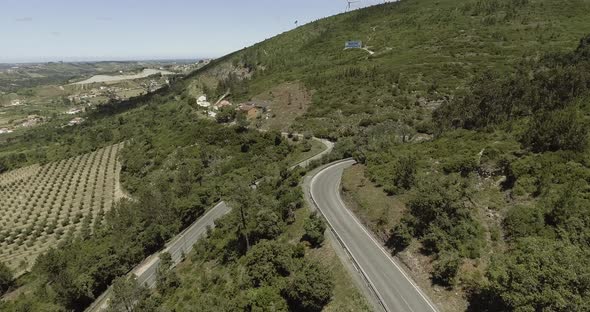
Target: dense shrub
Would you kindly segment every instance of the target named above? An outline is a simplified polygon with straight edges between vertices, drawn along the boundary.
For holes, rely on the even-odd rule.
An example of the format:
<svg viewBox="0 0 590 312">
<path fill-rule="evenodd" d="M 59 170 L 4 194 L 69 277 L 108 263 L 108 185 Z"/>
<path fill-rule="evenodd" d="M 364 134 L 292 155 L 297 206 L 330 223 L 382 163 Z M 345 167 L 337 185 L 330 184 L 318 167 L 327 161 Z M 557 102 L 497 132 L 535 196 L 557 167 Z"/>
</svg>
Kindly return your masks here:
<svg viewBox="0 0 590 312">
<path fill-rule="evenodd" d="M 462 257 L 478 258 L 485 244 L 482 227 L 472 216 L 470 210 L 466 205 L 465 190 L 461 184 L 451 178 L 441 178 L 421 183 L 412 195 L 407 204 L 410 216 L 403 219 L 405 225 L 396 227 L 389 242 L 402 244 L 397 248 L 403 248 L 408 240 L 408 234 L 412 233 L 422 240 L 423 251 L 429 254 L 438 254 L 443 251 L 455 251 Z"/>
<path fill-rule="evenodd" d="M 13 275 L 11 271 L 5 264 L 1 263 L 0 264 L 0 295 L 4 294 L 7 291 L 12 287 L 14 282 Z"/>
<path fill-rule="evenodd" d="M 320 247 L 324 240 L 324 233 L 326 229 L 326 226 L 321 218 L 316 214 L 312 214 L 309 218 L 305 220 L 304 226 L 305 232 L 302 239 L 309 242 L 313 247 Z"/>
<path fill-rule="evenodd" d="M 497 73 L 485 72 L 472 81 L 469 92 L 442 106 L 435 112 L 434 118 L 439 128 L 447 129 L 454 127 L 462 127 L 468 129 L 475 129 L 498 125 L 507 121 L 513 121 L 517 119 L 534 113 L 540 116 L 536 124 L 544 126 L 543 122 L 547 122 L 561 124 L 563 119 L 572 118 L 572 116 L 558 116 L 553 120 L 545 114 L 571 106 L 574 99 L 590 93 L 590 61 L 588 43 L 588 37 L 584 37 L 575 52 L 560 54 L 549 54 L 537 62 L 524 62 L 512 76 L 507 76 Z"/>
<path fill-rule="evenodd" d="M 539 207 L 533 206 L 515 206 L 509 210 L 503 224 L 508 239 L 516 239 L 531 236 L 543 236 L 547 230 L 545 222 L 545 214 Z"/>
<path fill-rule="evenodd" d="M 156 275 L 156 286 L 158 290 L 161 294 L 168 294 L 170 293 L 180 286 L 180 282 L 179 278 L 177 274 L 173 269 L 173 262 L 170 254 L 166 252 L 159 255 L 160 263 L 157 269 Z"/>
<path fill-rule="evenodd" d="M 567 150 L 581 152 L 587 148 L 588 142 L 588 124 L 583 120 L 577 108 L 572 108 L 564 111 L 548 112 L 535 115 L 530 122 L 521 140 L 524 146 L 528 147 L 535 152 L 541 152 L 563 150 Z"/>
<path fill-rule="evenodd" d="M 287 286 L 283 292 L 293 311 L 312 312 L 317 312 L 322 311 L 323 307 L 329 302 L 334 290 L 334 283 L 328 270 L 319 264 L 315 263 L 306 263 L 290 277 Z"/>
<path fill-rule="evenodd" d="M 292 269 L 292 249 L 284 244 L 272 241 L 267 241 L 263 240 L 252 248 L 248 253 L 244 259 L 247 270 L 247 276 L 252 285 L 256 287 L 274 284 L 276 278 L 285 277 L 289 275 Z"/>
<path fill-rule="evenodd" d="M 489 281 L 484 291 L 478 299 L 485 305 L 492 306 L 504 306 L 503 310 L 516 311 L 586 311 L 590 306 L 590 272 L 589 253 L 580 248 L 569 244 L 548 239 L 532 238 L 527 238 L 518 241 L 513 249 L 506 253 L 500 254 L 495 256 L 486 275 Z"/>
<path fill-rule="evenodd" d="M 441 253 L 435 263 L 433 268 L 432 277 L 433 282 L 441 285 L 450 287 L 454 285 L 456 277 L 460 267 L 461 263 L 461 259 L 456 252 L 451 251 Z"/>
<path fill-rule="evenodd" d="M 289 311 L 287 303 L 285 299 L 280 295 L 280 290 L 274 287 L 270 287 L 266 287 L 256 288 L 248 291 L 247 295 L 247 305 L 246 310 L 254 312 L 285 312 Z"/>
<path fill-rule="evenodd" d="M 395 165 L 394 174 L 392 181 L 393 185 L 395 189 L 408 190 L 414 185 L 416 172 L 417 168 L 416 163 L 416 158 L 410 155 L 406 155 L 399 157 Z M 388 192 L 392 194 L 395 192 Z"/>
<path fill-rule="evenodd" d="M 283 231 L 284 224 L 281 219 L 275 212 L 266 210 L 260 210 L 255 217 L 255 226 L 252 232 L 252 239 L 257 240 L 265 239 L 270 240 L 277 238 Z"/>
</svg>

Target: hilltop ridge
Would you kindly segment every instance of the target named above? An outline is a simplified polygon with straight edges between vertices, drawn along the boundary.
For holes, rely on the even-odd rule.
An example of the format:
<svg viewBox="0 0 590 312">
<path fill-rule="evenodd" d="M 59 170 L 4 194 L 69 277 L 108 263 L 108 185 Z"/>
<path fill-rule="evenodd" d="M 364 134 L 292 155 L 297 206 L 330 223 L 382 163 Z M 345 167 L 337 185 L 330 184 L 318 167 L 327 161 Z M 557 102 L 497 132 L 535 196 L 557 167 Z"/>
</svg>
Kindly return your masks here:
<svg viewBox="0 0 590 312">
<path fill-rule="evenodd" d="M 590 162 L 587 156 L 590 134 L 590 38 L 590 0 L 402 0 L 333 16 L 306 25 L 218 59 L 152 93 L 123 101 L 110 102 L 85 115 L 85 123 L 63 129 L 50 123 L 31 130 L 0 145 L 0 170 L 62 160 L 125 141 L 129 142 L 120 154 L 122 185 L 134 200 L 123 200 L 104 216 L 106 225 L 87 237 L 65 241 L 58 249 L 40 256 L 26 282 L 37 290 L 1 307 L 14 312 L 25 306 L 49 310 L 81 310 L 114 281 L 118 286 L 130 281 L 119 278 L 145 256 L 154 252 L 222 197 L 234 208 L 195 248 L 178 270 L 166 270 L 160 287 L 153 293 L 138 292 L 138 302 L 152 308 L 186 309 L 198 305 L 209 311 L 254 309 L 272 306 L 282 311 L 295 310 L 315 311 L 368 306 L 337 264 L 333 249 L 323 242 L 324 224 L 305 208 L 300 185 L 303 170 L 287 171 L 294 159 L 304 159 L 313 149 L 311 135 L 335 141 L 333 152 L 325 161 L 353 157 L 359 164 L 344 172 L 342 192 L 358 217 L 393 254 L 404 263 L 413 278 L 442 311 L 585 311 L 589 309 L 590 229 Z M 365 49 L 343 49 L 348 40 L 362 41 Z M 223 98 L 229 105 L 215 112 L 212 104 Z M 302 136 L 284 138 L 281 131 L 299 132 Z"/>
</svg>

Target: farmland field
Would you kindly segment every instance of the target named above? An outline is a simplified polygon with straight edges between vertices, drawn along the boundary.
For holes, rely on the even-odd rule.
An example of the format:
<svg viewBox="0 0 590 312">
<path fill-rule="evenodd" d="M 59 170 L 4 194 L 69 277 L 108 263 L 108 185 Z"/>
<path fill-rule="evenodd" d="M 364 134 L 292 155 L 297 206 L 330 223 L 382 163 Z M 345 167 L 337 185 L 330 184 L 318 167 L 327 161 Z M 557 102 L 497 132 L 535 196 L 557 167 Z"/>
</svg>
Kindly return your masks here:
<svg viewBox="0 0 590 312">
<path fill-rule="evenodd" d="M 33 264 L 36 256 L 61 242 L 79 235 L 89 235 L 94 227 L 103 221 L 104 215 L 122 195 L 119 189 L 119 179 L 120 165 L 116 157 L 124 143 L 120 143 L 81 156 L 43 165 L 35 165 L 8 172 L 0 175 L 0 261 L 17 271 L 25 270 Z"/>
</svg>

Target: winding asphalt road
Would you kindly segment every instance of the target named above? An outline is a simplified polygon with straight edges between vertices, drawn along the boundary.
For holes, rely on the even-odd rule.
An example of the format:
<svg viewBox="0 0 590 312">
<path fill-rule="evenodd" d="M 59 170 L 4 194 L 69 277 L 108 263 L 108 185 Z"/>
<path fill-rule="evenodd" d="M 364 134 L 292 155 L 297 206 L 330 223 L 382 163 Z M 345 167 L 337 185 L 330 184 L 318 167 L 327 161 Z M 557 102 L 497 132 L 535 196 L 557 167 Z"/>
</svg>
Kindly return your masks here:
<svg viewBox="0 0 590 312">
<path fill-rule="evenodd" d="M 311 157 L 306 159 L 295 165 L 290 168 L 292 170 L 298 167 L 305 168 L 309 166 L 313 161 L 322 159 L 324 156 L 331 153 L 334 147 L 334 143 L 328 140 L 314 137 L 311 139 L 314 140 L 323 144 L 326 148 L 321 152 Z"/>
<path fill-rule="evenodd" d="M 166 252 L 170 253 L 174 266 L 180 262 L 192 249 L 193 245 L 204 235 L 208 227 L 213 226 L 216 220 L 230 212 L 231 208 L 226 205 L 225 202 L 221 202 L 210 210 L 184 231 L 178 235 L 166 245 L 166 248 L 159 253 L 154 254 L 147 258 L 139 265 L 130 272 L 135 275 L 139 284 L 152 288 L 156 286 L 157 269 L 160 263 L 159 254 Z M 313 161 L 321 158 L 332 151 L 334 144 L 330 141 L 313 137 L 315 138 L 311 138 L 325 145 L 326 149 L 319 153 L 289 168 L 306 167 Z M 91 312 L 103 311 L 108 307 L 108 303 L 111 291 L 110 287 L 88 308 L 84 311 Z M 283 133 L 284 137 L 289 134 Z"/>
<path fill-rule="evenodd" d="M 403 311 L 416 312 L 439 312 L 435 306 L 404 271 L 403 269 L 359 221 L 345 205 L 340 197 L 340 183 L 342 175 L 344 169 L 354 164 L 355 160 L 348 160 L 334 163 L 326 167 L 313 176 L 310 185 L 311 199 L 327 221 L 337 238 L 347 251 L 377 297 L 383 308 L 389 312 L 399 312 Z"/>
<path fill-rule="evenodd" d="M 434 305 L 404 271 L 401 267 L 346 207 L 340 196 L 340 183 L 342 175 L 344 169 L 354 164 L 355 160 L 347 160 L 333 163 L 322 169 L 312 177 L 308 187 L 313 203 L 324 216 L 337 239 L 347 252 L 377 298 L 383 309 L 389 312 L 439 312 Z M 172 240 L 162 252 L 170 252 L 175 265 L 181 261 L 184 255 L 189 253 L 194 243 L 205 233 L 208 226 L 213 226 L 215 220 L 228 213 L 231 209 L 222 202 L 209 211 L 190 227 Z M 157 254 L 148 258 L 131 272 L 137 276 L 138 282 L 149 287 L 155 287 L 156 271 L 159 264 L 159 259 Z M 107 307 L 110 290 L 109 288 L 87 311 L 101 311 Z M 323 140 L 317 139 L 326 146 L 326 150 L 317 155 L 294 166 L 306 167 L 312 161 L 332 151 L 333 143 Z"/>
<path fill-rule="evenodd" d="M 324 145 L 325 149 L 319 153 L 304 160 L 290 167 L 289 169 L 292 170 L 299 167 L 304 168 L 308 167 L 313 161 L 322 159 L 322 157 L 331 153 L 333 149 L 335 144 L 328 140 L 315 137 L 310 138 Z M 280 134 L 284 137 L 288 137 L 291 135 L 296 136 L 303 140 L 304 136 L 303 134 L 283 132 Z"/>
</svg>

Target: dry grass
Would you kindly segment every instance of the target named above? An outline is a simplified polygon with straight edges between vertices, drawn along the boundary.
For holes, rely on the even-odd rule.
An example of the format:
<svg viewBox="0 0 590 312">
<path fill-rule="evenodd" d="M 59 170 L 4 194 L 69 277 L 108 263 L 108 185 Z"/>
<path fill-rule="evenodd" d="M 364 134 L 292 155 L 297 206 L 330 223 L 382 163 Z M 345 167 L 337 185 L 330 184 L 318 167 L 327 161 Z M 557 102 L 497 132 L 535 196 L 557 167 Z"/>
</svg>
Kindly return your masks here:
<svg viewBox="0 0 590 312">
<path fill-rule="evenodd" d="M 41 166 L 37 165 L 23 168 L 0 175 L 0 261 L 20 272 L 29 268 L 34 262 L 37 255 L 65 240 L 84 232 L 89 233 L 93 227 L 103 221 L 104 213 L 112 208 L 121 195 L 118 184 L 120 168 L 117 158 L 117 153 L 123 147 L 120 143 L 88 154 Z"/>
<path fill-rule="evenodd" d="M 356 216 L 384 243 L 387 239 L 390 231 L 398 222 L 406 209 L 403 196 L 389 196 L 380 188 L 371 183 L 365 176 L 365 166 L 355 165 L 344 171 L 342 182 L 342 188 L 345 202 L 350 209 L 354 211 Z M 396 255 L 397 259 L 404 265 L 405 269 L 412 277 L 420 287 L 437 305 L 441 311 L 465 311 L 467 305 L 463 290 L 459 288 L 450 290 L 431 284 L 430 273 L 432 269 L 432 259 L 419 251 L 421 247 L 418 241 L 414 241 L 406 250 Z M 467 264 L 463 270 L 468 269 Z"/>
<path fill-rule="evenodd" d="M 263 121 L 262 129 L 271 129 L 275 130 L 288 131 L 296 118 L 304 114 L 311 103 L 312 95 L 302 84 L 290 82 L 279 85 L 263 93 L 253 97 L 254 100 L 271 101 L 270 112 L 270 118 Z"/>
<path fill-rule="evenodd" d="M 383 189 L 375 186 L 364 176 L 365 166 L 361 165 L 356 165 L 345 170 L 342 179 L 342 185 L 344 197 L 348 205 L 363 222 L 368 227 L 380 238 L 385 240 L 389 234 L 390 229 L 399 221 L 406 208 L 402 198 L 398 197 L 390 197 L 385 194 Z"/>
</svg>

